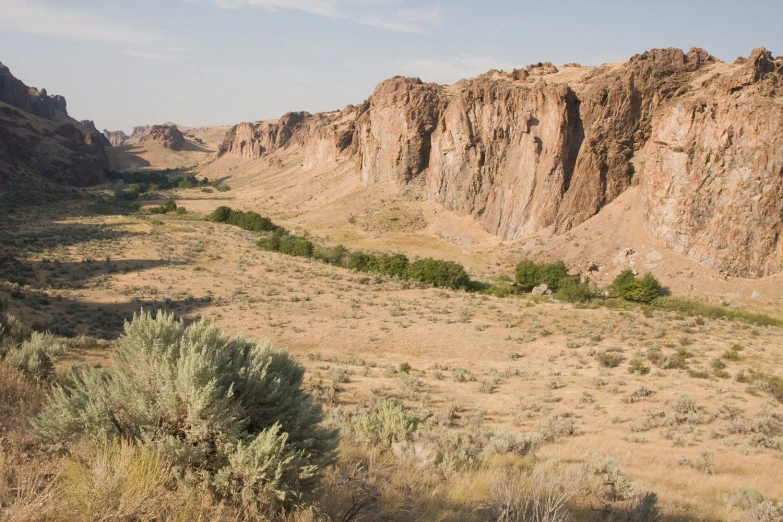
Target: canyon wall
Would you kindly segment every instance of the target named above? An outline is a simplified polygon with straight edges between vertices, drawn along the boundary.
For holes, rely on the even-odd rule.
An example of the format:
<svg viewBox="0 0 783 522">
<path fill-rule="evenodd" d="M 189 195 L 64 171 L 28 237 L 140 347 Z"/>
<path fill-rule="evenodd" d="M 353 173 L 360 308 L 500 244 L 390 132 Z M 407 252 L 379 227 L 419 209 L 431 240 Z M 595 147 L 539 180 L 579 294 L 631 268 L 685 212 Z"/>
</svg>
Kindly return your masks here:
<svg viewBox="0 0 783 522">
<path fill-rule="evenodd" d="M 86 186 L 104 181 L 109 165 L 105 147 L 109 142 L 96 130 L 92 120 L 78 121 L 68 116 L 66 100 L 61 96 L 50 96 L 45 89 L 39 90 L 28 86 L 13 76 L 8 68 L 0 64 L 0 175 L 0 189 L 6 191 L 21 188 L 28 189 L 45 180 L 75 186 Z"/>
<path fill-rule="evenodd" d="M 495 71 L 448 86 L 426 83 L 416 78 L 395 77 L 380 83 L 364 105 L 324 114 L 290 113 L 275 122 L 244 123 L 232 128 L 218 153 L 257 157 L 290 146 L 303 146 L 307 169 L 346 157 L 354 161 L 357 174 L 364 183 L 419 183 L 428 198 L 457 213 L 473 216 L 490 232 L 506 239 L 516 239 L 549 228 L 561 234 L 589 219 L 634 183 L 641 183 L 640 200 L 645 226 L 668 246 L 703 263 L 736 275 L 761 276 L 783 271 L 781 192 L 783 154 L 780 147 L 783 118 L 781 95 L 783 61 L 762 49 L 732 65 L 720 62 L 703 50 L 657 49 L 634 56 L 626 62 L 597 67 L 534 65 L 509 72 Z"/>
</svg>

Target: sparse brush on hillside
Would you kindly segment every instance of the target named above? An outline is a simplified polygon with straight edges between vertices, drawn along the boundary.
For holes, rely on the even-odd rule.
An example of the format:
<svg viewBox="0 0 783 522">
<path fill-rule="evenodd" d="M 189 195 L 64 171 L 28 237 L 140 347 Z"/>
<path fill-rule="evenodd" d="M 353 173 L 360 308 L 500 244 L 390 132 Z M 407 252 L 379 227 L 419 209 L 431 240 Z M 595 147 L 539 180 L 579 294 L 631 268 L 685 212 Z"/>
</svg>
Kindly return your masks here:
<svg viewBox="0 0 783 522">
<path fill-rule="evenodd" d="M 139 444 L 160 453 L 175 475 L 188 484 L 205 488 L 218 497 L 256 511 L 295 504 L 310 496 L 318 486 L 320 470 L 333 460 L 336 434 L 319 426 L 322 418 L 321 407 L 301 388 L 304 369 L 285 352 L 273 351 L 267 343 L 255 344 L 241 338 L 229 339 L 219 330 L 204 320 L 188 326 L 161 311 L 155 316 L 142 312 L 126 325 L 110 367 L 105 370 L 89 369 L 74 374 L 71 384 L 53 387 L 48 403 L 33 423 L 36 433 L 45 441 L 68 446 L 80 441 L 99 441 L 105 436 Z"/>
</svg>

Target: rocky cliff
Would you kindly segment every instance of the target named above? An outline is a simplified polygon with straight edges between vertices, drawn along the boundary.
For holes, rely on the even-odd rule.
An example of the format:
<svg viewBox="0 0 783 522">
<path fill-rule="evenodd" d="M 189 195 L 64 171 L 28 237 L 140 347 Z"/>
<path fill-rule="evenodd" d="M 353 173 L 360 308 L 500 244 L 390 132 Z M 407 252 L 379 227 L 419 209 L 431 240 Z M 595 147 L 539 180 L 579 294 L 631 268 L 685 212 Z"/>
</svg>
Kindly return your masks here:
<svg viewBox="0 0 783 522">
<path fill-rule="evenodd" d="M 102 135 L 107 139 L 111 146 L 116 147 L 122 146 L 128 141 L 129 137 L 122 131 L 111 131 L 104 129 Z"/>
<path fill-rule="evenodd" d="M 145 142 L 151 141 L 159 143 L 165 148 L 175 151 L 181 151 L 185 144 L 185 138 L 176 125 L 154 125 L 143 137 L 140 141 Z"/>
<path fill-rule="evenodd" d="M 8 68 L 0 64 L 0 174 L 0 189 L 10 192 L 19 188 L 29 189 L 42 181 L 48 181 L 77 186 L 85 186 L 103 181 L 109 165 L 104 147 L 106 143 L 91 121 L 76 121 L 68 115 L 66 101 L 62 96 L 49 96 L 45 89 L 40 90 L 29 87 L 13 76 Z"/>
<path fill-rule="evenodd" d="M 229 132 L 218 154 L 234 154 L 254 158 L 290 146 L 304 147 L 306 169 L 331 162 L 342 156 L 355 160 L 357 176 L 366 184 L 385 182 L 421 184 L 426 197 L 456 212 L 473 216 L 490 232 L 511 240 L 548 228 L 560 234 L 590 218 L 634 183 L 642 183 L 641 200 L 647 228 L 671 247 L 703 263 L 737 275 L 760 276 L 783 271 L 781 136 L 783 130 L 782 61 L 761 48 L 737 64 L 723 64 L 703 50 L 657 49 L 634 56 L 626 62 L 598 67 L 563 66 L 540 63 L 509 72 L 495 71 L 448 86 L 425 83 L 416 78 L 397 77 L 381 82 L 365 104 L 338 112 L 321 114 L 289 113 L 278 121 L 240 124 Z"/>
</svg>

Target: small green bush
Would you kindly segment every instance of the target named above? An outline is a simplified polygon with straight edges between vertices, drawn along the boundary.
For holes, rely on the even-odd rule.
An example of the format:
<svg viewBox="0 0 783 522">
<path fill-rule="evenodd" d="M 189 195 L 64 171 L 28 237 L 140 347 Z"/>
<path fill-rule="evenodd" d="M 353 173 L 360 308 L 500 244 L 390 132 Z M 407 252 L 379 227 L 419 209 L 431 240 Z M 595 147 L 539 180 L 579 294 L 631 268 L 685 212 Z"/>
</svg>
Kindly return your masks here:
<svg viewBox="0 0 783 522">
<path fill-rule="evenodd" d="M 292 504 L 312 493 L 317 486 L 320 470 L 333 460 L 337 434 L 321 427 L 322 409 L 302 387 L 304 368 L 283 351 L 274 351 L 267 343 L 255 344 L 238 337 L 230 340 L 218 329 L 203 320 L 187 327 L 171 315 L 159 312 L 156 317 L 143 312 L 126 324 L 110 366 L 105 369 L 91 368 L 75 373 L 68 385 L 55 385 L 45 407 L 33 422 L 34 431 L 46 442 L 68 445 L 80 442 L 99 442 L 107 437 L 141 445 L 161 454 L 178 478 L 192 485 L 205 487 L 220 498 L 254 507 Z"/>
<path fill-rule="evenodd" d="M 338 245 L 333 247 L 320 247 L 316 248 L 313 254 L 313 257 L 325 263 L 338 266 L 342 266 L 348 253 L 347 249 L 342 245 Z"/>
<path fill-rule="evenodd" d="M 273 231 L 280 228 L 273 224 L 271 220 L 255 212 L 234 210 L 226 206 L 220 206 L 207 216 L 207 220 L 218 223 L 224 223 L 233 225 L 248 231 L 257 232 L 262 232 Z"/>
<path fill-rule="evenodd" d="M 414 280 L 437 287 L 450 288 L 454 289 L 467 288 L 470 281 L 467 273 L 462 265 L 451 261 L 438 260 L 430 258 L 426 258 L 412 262 L 408 265 L 405 274 L 405 278 Z"/>
<path fill-rule="evenodd" d="M 554 294 L 557 299 L 569 302 L 585 302 L 591 300 L 595 294 L 591 287 L 586 283 L 581 283 L 578 277 L 570 276 L 560 280 L 557 285 L 558 289 Z"/>
<path fill-rule="evenodd" d="M 401 254 L 389 255 L 384 254 L 376 256 L 372 256 L 366 267 L 366 271 L 375 272 L 394 277 L 404 277 L 409 264 L 409 260 L 405 255 Z"/>
<path fill-rule="evenodd" d="M 5 355 L 5 360 L 29 377 L 40 379 L 47 379 L 54 369 L 54 364 L 65 351 L 65 347 L 52 335 L 48 333 L 33 332 L 28 340 L 21 343 L 18 347 L 8 350 Z"/>
<path fill-rule="evenodd" d="M 314 248 L 312 242 L 304 238 L 285 234 L 281 236 L 278 251 L 281 253 L 293 256 L 302 257 L 312 257 Z"/>
<path fill-rule="evenodd" d="M 613 293 L 620 298 L 629 301 L 641 303 L 650 303 L 659 297 L 662 293 L 662 288 L 660 284 L 652 274 L 648 273 L 641 278 L 637 278 L 631 269 L 626 269 L 619 274 L 614 280 L 611 286 Z"/>
<path fill-rule="evenodd" d="M 358 252 L 351 252 L 348 258 L 348 265 L 347 265 L 349 269 L 362 272 L 367 271 L 367 267 L 371 265 L 374 261 L 375 256 L 361 252 L 357 251 Z"/>
<path fill-rule="evenodd" d="M 568 271 L 563 261 L 560 260 L 550 264 L 543 264 L 539 265 L 528 259 L 525 259 L 518 264 L 515 271 L 516 281 L 517 285 L 524 291 L 529 291 L 542 284 L 546 284 L 555 293 L 559 288 L 560 282 L 568 279 Z"/>
<path fill-rule="evenodd" d="M 377 409 L 360 414 L 355 420 L 353 428 L 354 436 L 359 440 L 367 443 L 389 445 L 407 440 L 416 427 L 416 420 L 402 406 L 399 402 L 392 399 L 385 399 Z"/>
</svg>

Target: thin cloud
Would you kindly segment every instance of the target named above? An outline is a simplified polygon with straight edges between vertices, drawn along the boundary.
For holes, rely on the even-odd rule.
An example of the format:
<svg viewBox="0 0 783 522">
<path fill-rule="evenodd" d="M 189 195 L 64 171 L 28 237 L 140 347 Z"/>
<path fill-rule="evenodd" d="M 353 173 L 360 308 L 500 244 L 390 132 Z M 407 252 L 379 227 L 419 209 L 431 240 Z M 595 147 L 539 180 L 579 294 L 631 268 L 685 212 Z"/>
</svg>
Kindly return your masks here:
<svg viewBox="0 0 783 522">
<path fill-rule="evenodd" d="M 406 0 L 213 0 L 216 5 L 223 8 L 257 7 L 273 12 L 281 12 L 287 10 L 293 10 L 327 18 L 349 20 L 363 25 L 396 31 L 414 33 L 423 33 L 433 26 L 442 24 L 442 10 L 439 6 L 408 7 Z"/>
<path fill-rule="evenodd" d="M 152 52 L 126 50 L 122 53 L 132 56 L 140 58 L 159 60 L 173 60 L 174 56 L 169 54 Z"/>
<path fill-rule="evenodd" d="M 450 60 L 424 59 L 417 59 L 409 60 L 406 64 L 406 69 L 428 81 L 432 81 L 440 83 L 452 83 L 461 79 L 473 77 L 492 69 L 511 70 L 517 66 L 492 57 L 464 55 Z"/>
<path fill-rule="evenodd" d="M 4 31 L 90 41 L 136 44 L 158 39 L 154 34 L 115 22 L 90 11 L 66 8 L 61 5 L 46 4 L 29 0 L 0 0 L 0 30 Z"/>
</svg>

